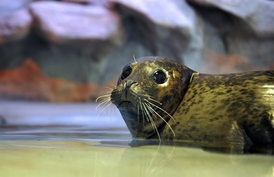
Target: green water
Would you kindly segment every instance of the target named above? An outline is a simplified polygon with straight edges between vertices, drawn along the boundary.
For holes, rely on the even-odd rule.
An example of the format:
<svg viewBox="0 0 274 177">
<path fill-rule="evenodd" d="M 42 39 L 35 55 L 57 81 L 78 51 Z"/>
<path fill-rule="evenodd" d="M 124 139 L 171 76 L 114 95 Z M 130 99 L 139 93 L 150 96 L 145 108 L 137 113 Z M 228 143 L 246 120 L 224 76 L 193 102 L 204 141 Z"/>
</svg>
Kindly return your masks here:
<svg viewBox="0 0 274 177">
<path fill-rule="evenodd" d="M 185 144 L 175 144 L 163 145 L 156 141 L 152 142 L 136 141 L 132 142 L 131 137 L 119 113 L 111 110 L 111 116 L 102 114 L 99 118 L 97 112 L 95 112 L 96 105 L 92 104 L 55 104 L 31 102 L 14 102 L 0 101 L 0 115 L 3 119 L 0 129 L 0 177 L 84 177 L 157 177 L 195 176 L 196 177 L 238 177 L 274 177 L 274 149 L 270 147 L 233 147 L 221 148 L 191 147 Z"/>
<path fill-rule="evenodd" d="M 39 128 L 39 131 L 31 130 L 2 130 L 0 145 L 0 157 L 1 161 L 0 170 L 0 176 L 7 177 L 11 176 L 30 177 L 34 176 L 45 177 L 74 177 L 79 176 L 110 177 L 135 177 L 146 176 L 151 177 L 155 176 L 159 177 L 180 176 L 214 176 L 218 177 L 227 176 L 270 177 L 274 176 L 274 156 L 265 153 L 255 154 L 250 153 L 246 154 L 236 154 L 205 149 L 197 147 L 190 147 L 167 145 L 137 145 L 132 146 L 130 135 L 125 131 L 115 130 L 111 131 L 94 131 L 82 130 L 77 132 L 76 130 L 70 131 L 67 129 L 54 132 L 53 129 L 43 129 Z"/>
</svg>

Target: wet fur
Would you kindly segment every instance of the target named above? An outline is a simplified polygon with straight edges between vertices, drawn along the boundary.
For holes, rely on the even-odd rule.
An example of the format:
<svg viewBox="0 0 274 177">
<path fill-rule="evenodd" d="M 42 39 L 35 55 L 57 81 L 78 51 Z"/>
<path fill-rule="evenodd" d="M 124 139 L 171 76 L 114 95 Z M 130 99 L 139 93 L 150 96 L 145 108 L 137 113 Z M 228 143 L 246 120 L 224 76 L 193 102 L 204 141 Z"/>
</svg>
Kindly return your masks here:
<svg viewBox="0 0 274 177">
<path fill-rule="evenodd" d="M 168 141 L 180 141 L 208 143 L 235 144 L 251 144 L 274 145 L 274 121 L 273 117 L 274 109 L 274 71 L 261 71 L 236 74 L 214 75 L 200 74 L 170 59 L 146 57 L 133 62 L 127 65 L 132 66 L 132 72 L 128 77 L 123 80 L 119 79 L 117 86 L 106 98 L 107 102 L 111 101 L 120 111 L 134 139 L 135 138 L 158 139 Z M 169 74 L 169 85 L 165 87 L 159 86 L 151 81 L 150 74 L 157 68 L 164 68 Z"/>
<path fill-rule="evenodd" d="M 238 74 L 216 75 L 210 75 L 200 74 L 195 76 L 189 86 L 181 103 L 173 116 L 177 121 L 171 125 L 174 132 L 183 132 L 174 137 L 169 135 L 169 130 L 166 128 L 162 134 L 162 139 L 177 140 L 189 140 L 215 142 L 230 143 L 260 144 L 267 145 L 274 145 L 274 131 L 273 127 L 274 121 L 273 117 L 274 109 L 274 71 L 257 71 Z"/>
</svg>

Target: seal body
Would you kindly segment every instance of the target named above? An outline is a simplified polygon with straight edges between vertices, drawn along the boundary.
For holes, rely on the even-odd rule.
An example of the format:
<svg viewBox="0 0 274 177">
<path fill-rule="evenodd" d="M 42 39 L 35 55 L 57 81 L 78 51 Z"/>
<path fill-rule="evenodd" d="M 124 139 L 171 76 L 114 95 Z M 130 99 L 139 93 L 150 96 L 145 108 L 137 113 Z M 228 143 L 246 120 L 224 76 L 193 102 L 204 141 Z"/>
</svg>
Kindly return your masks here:
<svg viewBox="0 0 274 177">
<path fill-rule="evenodd" d="M 232 74 L 211 75 L 209 74 L 200 74 L 172 60 L 166 58 L 144 57 L 125 66 L 117 85 L 111 94 L 111 102 L 117 106 L 131 133 L 133 138 L 158 139 L 165 141 L 183 141 L 190 142 L 232 144 L 251 144 L 274 145 L 274 71 L 260 71 Z"/>
</svg>

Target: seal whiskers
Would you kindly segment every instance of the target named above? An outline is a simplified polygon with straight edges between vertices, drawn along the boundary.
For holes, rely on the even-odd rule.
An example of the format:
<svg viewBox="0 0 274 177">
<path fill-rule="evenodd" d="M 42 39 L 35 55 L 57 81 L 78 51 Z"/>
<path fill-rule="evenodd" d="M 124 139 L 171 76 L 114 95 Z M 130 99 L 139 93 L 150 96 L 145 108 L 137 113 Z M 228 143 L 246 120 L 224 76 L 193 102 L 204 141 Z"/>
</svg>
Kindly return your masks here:
<svg viewBox="0 0 274 177">
<path fill-rule="evenodd" d="M 148 98 L 142 98 L 137 95 L 133 93 L 137 98 L 137 109 L 138 125 L 140 122 L 140 112 L 141 112 L 143 119 L 143 128 L 145 125 L 145 119 L 146 117 L 146 121 L 151 123 L 152 126 L 155 131 L 155 132 L 159 132 L 155 123 L 155 118 L 159 118 L 169 127 L 175 137 L 175 133 L 172 128 L 169 124 L 154 108 L 161 110 L 163 113 L 169 117 L 174 120 L 174 118 L 166 111 L 160 107 L 150 102 L 153 101 L 161 106 L 163 104 L 161 103 L 155 99 L 152 98 L 148 96 Z M 152 101 L 149 101 L 150 100 Z M 160 137 L 159 138 L 160 140 Z"/>
<path fill-rule="evenodd" d="M 146 116 L 144 110 L 146 109 L 143 108 L 144 106 L 141 100 L 140 99 L 139 97 L 139 103 L 142 115 L 142 119 L 143 127 L 145 126 L 145 117 L 148 122 L 149 122 L 149 120 Z"/>
<path fill-rule="evenodd" d="M 94 101 L 98 102 L 101 98 L 103 100 L 101 101 L 100 102 L 96 107 L 96 112 L 98 108 L 102 105 L 106 105 L 110 103 L 111 105 L 111 101 L 110 96 L 112 94 L 108 94 L 100 96 Z"/>
<path fill-rule="evenodd" d="M 103 100 L 101 101 L 100 102 L 96 107 L 95 110 L 97 111 L 100 106 L 104 105 L 104 109 L 103 107 L 102 109 L 98 115 L 97 117 L 98 117 L 112 104 L 110 96 L 111 96 L 110 92 L 109 94 L 107 94 L 97 97 L 98 98 L 94 101 L 98 102 L 101 98 Z"/>
<path fill-rule="evenodd" d="M 166 111 L 160 107 L 150 102 L 146 99 L 143 100 L 146 101 L 146 102 L 160 110 L 166 114 L 174 121 L 176 120 L 172 117 L 174 116 L 172 116 Z M 161 103 L 160 102 L 160 104 L 161 104 Z"/>
<path fill-rule="evenodd" d="M 212 144 L 232 144 L 236 143 L 266 145 L 274 145 L 274 100 L 273 95 L 274 91 L 274 71 L 258 71 L 241 73 L 223 74 L 214 75 L 199 73 L 171 59 L 158 57 L 145 57 L 138 59 L 133 60 L 124 67 L 121 75 L 118 80 L 117 85 L 110 94 L 100 97 L 102 101 L 99 105 L 108 105 L 110 100 L 118 108 L 133 138 L 159 139 L 161 141 L 187 141 L 200 143 L 205 142 Z"/>
<path fill-rule="evenodd" d="M 166 124 L 172 132 L 175 138 L 175 133 L 169 123 L 160 115 L 158 114 L 160 113 L 158 113 L 149 105 L 145 103 L 145 104 L 149 109 L 150 110 L 155 114 L 166 123 Z"/>
<path fill-rule="evenodd" d="M 160 141 L 163 131 L 165 128 L 169 129 L 172 136 L 175 136 L 175 132 L 169 121 L 176 122 L 172 115 L 176 109 L 179 102 L 182 98 L 182 93 L 186 87 L 177 87 L 178 83 L 176 79 L 180 78 L 181 75 L 189 73 L 185 72 L 177 72 L 175 69 L 179 68 L 186 71 L 188 69 L 176 63 L 169 66 L 171 72 L 165 68 L 157 67 L 164 61 L 160 58 L 154 56 L 149 62 L 151 68 L 146 67 L 146 61 L 144 62 L 137 60 L 133 57 L 134 61 L 133 61 L 125 66 L 116 86 L 111 93 L 111 102 L 118 107 L 122 115 L 129 130 L 134 138 L 156 138 L 157 135 Z M 169 107 L 170 102 L 165 100 L 174 94 L 178 95 L 174 99 L 174 106 Z M 189 81 L 188 79 L 180 82 L 181 85 Z M 174 88 L 172 91 L 168 88 Z"/>
<path fill-rule="evenodd" d="M 159 104 L 160 105 L 162 105 L 162 103 L 158 101 L 157 100 L 150 97 L 148 97 L 148 101 L 149 100 L 153 101 Z"/>
<path fill-rule="evenodd" d="M 138 100 L 137 109 L 137 113 L 138 121 L 138 125 L 140 122 L 140 111 L 139 113 L 140 109 L 140 102 L 138 98 L 137 102 Z"/>
<path fill-rule="evenodd" d="M 142 114 L 143 118 L 143 126 L 145 126 L 144 123 L 144 119 L 145 117 L 148 123 L 150 120 L 148 116 L 147 115 L 146 109 L 144 103 L 142 102 L 140 102 L 141 106 L 142 113 L 143 115 Z"/>
<path fill-rule="evenodd" d="M 156 61 L 158 57 L 156 56 L 153 62 L 154 64 L 155 62 Z"/>
<path fill-rule="evenodd" d="M 97 108 L 104 104 L 108 104 L 106 103 L 111 102 L 111 97 L 110 99 L 111 93 L 116 87 L 117 86 L 113 85 L 112 84 L 113 88 L 109 87 L 106 87 L 106 89 L 110 90 L 106 92 L 107 94 L 99 96 L 96 98 L 95 102 L 97 102 L 101 99 L 102 99 L 104 100 L 100 101 L 99 105 L 97 105 L 96 110 L 99 109 Z"/>
<path fill-rule="evenodd" d="M 152 114 L 148 109 L 147 105 L 145 103 L 141 103 L 143 104 L 144 111 L 145 110 L 146 115 L 150 121 L 151 124 L 154 130 L 154 132 L 155 130 L 159 139 L 159 141 L 161 141 L 161 137 L 157 127 L 151 115 Z"/>
<path fill-rule="evenodd" d="M 131 56 L 133 57 L 133 62 L 136 63 L 137 63 L 137 61 L 135 57 L 135 55 Z"/>
</svg>

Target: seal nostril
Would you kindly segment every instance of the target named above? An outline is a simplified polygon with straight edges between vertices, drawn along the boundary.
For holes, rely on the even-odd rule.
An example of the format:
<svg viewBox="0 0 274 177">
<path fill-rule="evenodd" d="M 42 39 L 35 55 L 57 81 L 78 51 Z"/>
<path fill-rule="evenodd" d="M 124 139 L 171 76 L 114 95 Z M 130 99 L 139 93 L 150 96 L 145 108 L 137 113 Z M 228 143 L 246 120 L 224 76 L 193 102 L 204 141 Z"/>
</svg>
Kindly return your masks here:
<svg viewBox="0 0 274 177">
<path fill-rule="evenodd" d="M 124 87 L 123 91 L 126 99 L 128 98 L 128 91 L 131 86 L 137 83 L 137 82 L 129 80 L 128 80 L 124 83 Z"/>
<path fill-rule="evenodd" d="M 129 89 L 133 84 L 137 83 L 137 82 L 129 80 L 127 81 L 126 81 L 125 85 L 125 89 Z"/>
</svg>

